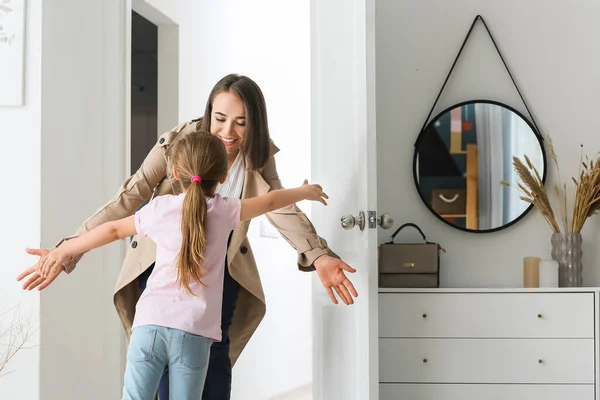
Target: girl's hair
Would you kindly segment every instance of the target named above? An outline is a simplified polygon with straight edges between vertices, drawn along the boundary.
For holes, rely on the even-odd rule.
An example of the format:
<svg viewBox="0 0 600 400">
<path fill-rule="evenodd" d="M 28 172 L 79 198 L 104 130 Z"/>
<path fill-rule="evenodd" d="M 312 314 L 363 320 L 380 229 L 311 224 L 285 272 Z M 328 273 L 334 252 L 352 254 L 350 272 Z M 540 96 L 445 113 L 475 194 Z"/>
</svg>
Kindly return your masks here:
<svg viewBox="0 0 600 400">
<path fill-rule="evenodd" d="M 248 167 L 255 170 L 263 167 L 269 159 L 270 155 L 270 139 L 267 114 L 265 100 L 262 92 L 259 86 L 252 80 L 246 76 L 235 74 L 229 74 L 220 80 L 214 87 L 211 92 L 206 105 L 204 116 L 201 123 L 201 130 L 210 132 L 211 116 L 215 97 L 222 92 L 229 92 L 238 96 L 244 105 L 245 110 L 246 128 L 246 134 L 242 143 L 241 150 L 246 157 L 249 163 Z"/>
<path fill-rule="evenodd" d="M 227 156 L 225 146 L 218 137 L 209 133 L 199 131 L 190 133 L 178 139 L 169 150 L 172 167 L 177 171 L 182 187 L 186 192 L 183 205 L 181 219 L 182 246 L 178 256 L 177 265 L 177 273 L 182 287 L 189 293 L 193 293 L 190 287 L 191 282 L 194 281 L 205 286 L 201 279 L 207 273 L 203 265 L 207 243 L 206 236 L 206 217 L 207 211 L 206 196 L 213 196 L 217 185 L 227 172 Z M 191 178 L 200 176 L 201 182 L 192 182 Z"/>
</svg>

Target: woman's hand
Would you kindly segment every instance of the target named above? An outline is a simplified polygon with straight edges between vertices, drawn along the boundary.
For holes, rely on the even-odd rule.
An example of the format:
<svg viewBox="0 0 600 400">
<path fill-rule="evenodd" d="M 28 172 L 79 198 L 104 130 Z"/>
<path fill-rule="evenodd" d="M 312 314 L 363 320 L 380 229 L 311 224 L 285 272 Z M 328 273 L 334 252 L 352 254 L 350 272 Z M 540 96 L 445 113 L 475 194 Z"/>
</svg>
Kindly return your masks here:
<svg viewBox="0 0 600 400">
<path fill-rule="evenodd" d="M 342 301 L 347 305 L 354 304 L 354 300 L 353 297 L 359 296 L 352 283 L 345 275 L 344 270 L 353 274 L 356 270 L 345 263 L 341 260 L 327 255 L 323 255 L 315 260 L 314 265 L 320 279 L 327 291 L 331 300 L 335 304 L 339 304 L 333 292 L 334 289 Z"/>
<path fill-rule="evenodd" d="M 32 266 L 24 271 L 17 277 L 17 281 L 20 281 L 27 277 L 29 277 L 25 282 L 22 287 L 25 290 L 31 290 L 37 287 L 39 291 L 41 291 L 52 283 L 64 269 L 62 263 L 57 265 L 54 261 L 59 254 L 53 254 L 50 260 L 53 264 L 47 264 L 50 256 L 53 252 L 47 249 L 28 249 L 25 250 L 29 254 L 39 256 L 39 260 Z M 48 265 L 44 276 L 42 271 L 44 264 Z"/>
<path fill-rule="evenodd" d="M 304 180 L 303 184 L 301 187 L 305 192 L 305 200 L 318 201 L 326 206 L 327 204 L 325 200 L 329 198 L 323 191 L 322 185 L 314 184 L 308 184 L 308 180 Z"/>
</svg>

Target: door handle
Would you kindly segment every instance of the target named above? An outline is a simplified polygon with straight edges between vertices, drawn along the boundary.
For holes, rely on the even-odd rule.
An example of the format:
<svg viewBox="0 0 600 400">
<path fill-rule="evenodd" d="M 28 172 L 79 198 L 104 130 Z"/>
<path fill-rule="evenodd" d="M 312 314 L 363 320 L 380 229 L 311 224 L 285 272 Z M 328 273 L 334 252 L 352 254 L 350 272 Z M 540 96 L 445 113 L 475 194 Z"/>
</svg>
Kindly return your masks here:
<svg viewBox="0 0 600 400">
<path fill-rule="evenodd" d="M 368 211 L 368 215 L 369 229 L 376 229 L 378 224 L 382 229 L 389 229 L 393 227 L 394 221 L 390 214 L 385 213 L 377 217 L 375 211 Z"/>
<path fill-rule="evenodd" d="M 368 211 L 368 224 L 370 229 L 374 229 L 378 225 L 383 229 L 389 229 L 393 227 L 394 221 L 390 214 L 385 213 L 377 217 L 375 211 Z M 344 215 L 341 219 L 341 225 L 344 229 L 349 230 L 357 226 L 362 232 L 364 230 L 366 221 L 365 217 L 365 213 L 361 211 L 357 217 L 350 214 Z"/>
<path fill-rule="evenodd" d="M 384 213 L 377 218 L 377 223 L 382 229 L 386 230 L 392 228 L 394 223 L 394 220 L 390 214 Z"/>
<path fill-rule="evenodd" d="M 354 215 L 349 214 L 342 216 L 341 221 L 341 225 L 343 229 L 349 230 L 357 226 L 358 226 L 361 231 L 363 231 L 365 226 L 365 215 L 363 211 L 360 211 L 357 217 L 352 216 Z"/>
</svg>

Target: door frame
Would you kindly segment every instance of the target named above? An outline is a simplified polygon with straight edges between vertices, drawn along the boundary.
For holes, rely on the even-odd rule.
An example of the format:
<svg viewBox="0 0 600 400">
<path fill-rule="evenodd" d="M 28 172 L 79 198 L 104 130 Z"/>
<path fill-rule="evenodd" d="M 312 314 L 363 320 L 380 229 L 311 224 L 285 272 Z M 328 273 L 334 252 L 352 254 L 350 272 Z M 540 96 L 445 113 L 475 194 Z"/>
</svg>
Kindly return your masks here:
<svg viewBox="0 0 600 400">
<path fill-rule="evenodd" d="M 144 0 L 128 0 L 124 2 L 126 9 L 125 40 L 124 46 L 125 61 L 124 70 L 125 80 L 124 84 L 125 94 L 125 153 L 126 177 L 135 172 L 130 170 L 131 140 L 131 32 L 132 27 L 131 12 L 136 12 L 158 27 L 158 62 L 157 121 L 157 137 L 175 126 L 179 123 L 179 26 L 176 22 L 153 5 Z"/>
<path fill-rule="evenodd" d="M 109 151 L 105 152 L 105 167 L 110 171 L 117 169 L 122 181 L 132 174 L 131 166 L 131 68 L 132 10 L 158 26 L 158 80 L 157 139 L 159 134 L 170 129 L 179 123 L 179 24 L 146 0 L 126 0 L 117 2 L 109 2 L 105 11 L 106 25 L 105 37 L 109 51 L 105 60 L 105 73 L 112 90 L 105 100 L 105 130 L 111 138 Z M 121 265 L 127 249 L 127 240 L 122 240 L 119 247 L 105 250 L 105 259 L 107 263 Z M 123 329 L 120 328 L 121 388 L 126 365 L 127 341 Z M 107 188 L 113 195 L 117 188 Z M 115 163 L 115 153 L 120 155 Z M 114 280 L 109 284 L 114 287 Z M 118 51 L 113 51 L 116 45 Z"/>
</svg>

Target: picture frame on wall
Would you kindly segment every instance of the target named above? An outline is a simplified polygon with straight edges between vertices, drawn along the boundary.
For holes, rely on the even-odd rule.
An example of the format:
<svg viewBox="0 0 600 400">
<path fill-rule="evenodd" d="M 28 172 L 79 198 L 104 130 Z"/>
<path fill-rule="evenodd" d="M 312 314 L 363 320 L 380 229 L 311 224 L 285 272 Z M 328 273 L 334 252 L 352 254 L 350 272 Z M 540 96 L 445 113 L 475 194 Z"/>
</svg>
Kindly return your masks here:
<svg viewBox="0 0 600 400">
<path fill-rule="evenodd" d="M 0 107 L 13 106 L 22 106 L 24 103 L 24 60 L 25 38 L 25 0 L 0 0 Z"/>
</svg>

